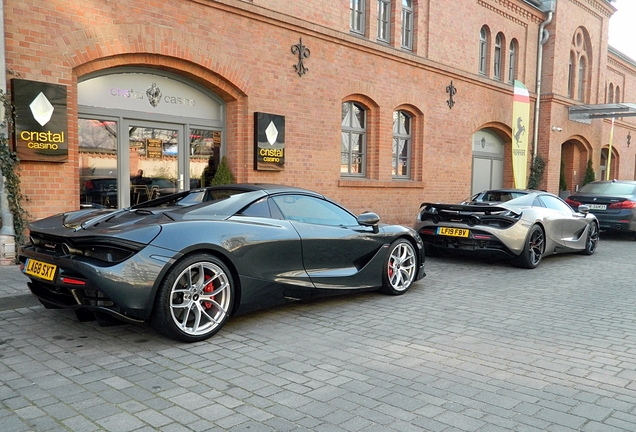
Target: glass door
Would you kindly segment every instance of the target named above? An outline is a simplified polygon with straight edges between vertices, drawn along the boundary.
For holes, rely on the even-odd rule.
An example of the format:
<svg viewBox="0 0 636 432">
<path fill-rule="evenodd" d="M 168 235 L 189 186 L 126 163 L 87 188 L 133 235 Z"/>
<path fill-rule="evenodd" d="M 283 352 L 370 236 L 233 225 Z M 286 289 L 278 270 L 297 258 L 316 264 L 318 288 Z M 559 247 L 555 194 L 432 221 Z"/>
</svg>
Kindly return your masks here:
<svg viewBox="0 0 636 432">
<path fill-rule="evenodd" d="M 117 194 L 118 150 L 118 125 L 117 120 L 96 116 L 89 118 L 80 118 L 78 122 L 79 130 L 79 198 L 80 208 L 116 208 L 118 204 Z"/>
<path fill-rule="evenodd" d="M 203 127 L 192 127 L 186 124 L 163 123 L 129 119 L 94 116 L 79 119 L 80 207 L 85 208 L 122 208 L 141 203 L 163 195 L 209 185 L 218 166 L 220 155 L 222 136 L 221 130 Z M 187 130 L 189 139 L 185 140 Z"/>
<path fill-rule="evenodd" d="M 129 193 L 129 204 L 134 205 L 165 195 L 184 190 L 184 169 L 180 168 L 184 163 L 179 160 L 186 160 L 183 156 L 183 125 L 153 123 L 134 121 L 125 121 L 128 134 L 128 169 L 130 182 Z"/>
</svg>

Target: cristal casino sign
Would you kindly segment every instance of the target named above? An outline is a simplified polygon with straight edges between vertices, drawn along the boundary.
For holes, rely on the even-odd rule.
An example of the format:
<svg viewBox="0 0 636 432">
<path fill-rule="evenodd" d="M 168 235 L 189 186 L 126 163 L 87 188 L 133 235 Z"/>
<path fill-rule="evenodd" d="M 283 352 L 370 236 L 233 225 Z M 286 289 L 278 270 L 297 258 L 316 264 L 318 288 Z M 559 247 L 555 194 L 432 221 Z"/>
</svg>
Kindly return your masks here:
<svg viewBox="0 0 636 432">
<path fill-rule="evenodd" d="M 259 112 L 255 112 L 254 127 L 255 125 L 254 146 L 255 155 L 254 160 L 254 170 L 282 171 L 284 169 L 285 151 L 285 117 L 278 115 Z"/>
<path fill-rule="evenodd" d="M 31 161 L 63 162 L 68 160 L 67 92 L 66 86 L 19 79 L 12 79 L 12 98 L 16 116 L 14 126 L 15 150 L 20 160 Z"/>
</svg>

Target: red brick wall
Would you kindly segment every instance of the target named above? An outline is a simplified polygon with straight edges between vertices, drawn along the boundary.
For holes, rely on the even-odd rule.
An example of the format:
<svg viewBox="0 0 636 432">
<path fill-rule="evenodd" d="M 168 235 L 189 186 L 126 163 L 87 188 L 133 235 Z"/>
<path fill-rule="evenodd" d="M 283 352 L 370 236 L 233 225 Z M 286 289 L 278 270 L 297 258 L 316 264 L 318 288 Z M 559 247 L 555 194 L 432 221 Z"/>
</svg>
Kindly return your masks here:
<svg viewBox="0 0 636 432">
<path fill-rule="evenodd" d="M 376 210 L 384 221 L 411 225 L 421 201 L 459 201 L 471 193 L 471 136 L 483 127 L 495 128 L 509 147 L 512 116 L 512 86 L 507 83 L 507 45 L 513 37 L 519 42 L 518 78 L 533 92 L 535 88 L 538 28 L 544 16 L 523 1 L 462 0 L 449 9 L 446 0 L 416 2 L 415 54 L 399 50 L 399 1 L 394 4 L 393 41 L 389 46 L 376 43 L 376 2 L 368 2 L 368 39 L 349 34 L 349 1 L 220 0 L 215 2 L 128 0 L 70 2 L 34 0 L 30 2 L 7 0 L 5 5 L 7 48 L 7 65 L 14 77 L 63 84 L 69 88 L 69 162 L 57 164 L 24 161 L 20 166 L 24 194 L 28 197 L 27 208 L 34 219 L 78 207 L 77 82 L 88 73 L 121 66 L 150 67 L 177 73 L 210 89 L 226 101 L 226 139 L 228 159 L 236 180 L 281 183 L 312 188 L 333 197 L 357 212 Z M 557 13 L 559 26 L 552 29 L 554 46 L 545 46 L 550 56 L 544 78 L 544 86 L 562 93 L 563 53 L 567 51 L 573 29 L 582 24 L 590 27 L 596 66 L 606 47 L 606 21 L 584 16 L 582 9 L 560 1 L 568 10 Z M 347 100 L 359 101 L 369 108 L 367 179 L 349 179 L 340 176 L 341 104 Z M 597 120 L 590 126 L 571 125 L 556 143 L 549 126 L 556 121 L 567 123 L 567 100 L 548 98 L 541 114 L 539 149 L 550 161 L 545 185 L 552 193 L 557 191 L 561 143 L 568 137 L 584 136 L 597 149 L 604 126 Z M 286 163 L 284 172 L 253 171 L 253 113 L 258 110 L 286 116 Z M 413 180 L 395 182 L 391 177 L 392 112 L 400 107 L 415 115 L 413 127 Z M 479 28 L 486 23 L 493 33 L 502 32 L 505 39 L 501 82 L 477 74 Z M 312 52 L 305 62 L 308 72 L 301 77 L 292 69 L 297 60 L 290 48 L 301 40 Z M 452 81 L 457 90 L 454 108 L 448 108 L 446 88 Z M 505 186 L 512 186 L 510 165 L 505 161 Z M 632 75 L 623 87 L 634 94 L 635 81 Z M 633 156 L 629 168 L 620 171 L 633 173 Z M 606 79 L 594 77 L 595 87 Z"/>
</svg>

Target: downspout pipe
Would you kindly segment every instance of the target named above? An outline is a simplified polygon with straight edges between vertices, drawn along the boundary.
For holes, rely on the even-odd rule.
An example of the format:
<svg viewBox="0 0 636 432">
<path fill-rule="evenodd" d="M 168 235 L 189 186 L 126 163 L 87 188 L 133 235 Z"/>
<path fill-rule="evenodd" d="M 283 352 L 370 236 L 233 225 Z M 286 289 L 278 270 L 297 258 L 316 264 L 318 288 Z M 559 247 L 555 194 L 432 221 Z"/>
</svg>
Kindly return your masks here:
<svg viewBox="0 0 636 432">
<path fill-rule="evenodd" d="M 548 31 L 544 28 L 552 21 L 553 16 L 553 12 L 549 10 L 547 18 L 540 26 L 539 31 L 537 62 L 537 67 L 536 90 L 537 97 L 535 105 L 535 109 L 533 133 L 533 160 L 536 159 L 538 150 L 539 113 L 540 111 L 541 84 L 543 51 L 543 47 L 548 40 L 550 35 Z"/>
</svg>

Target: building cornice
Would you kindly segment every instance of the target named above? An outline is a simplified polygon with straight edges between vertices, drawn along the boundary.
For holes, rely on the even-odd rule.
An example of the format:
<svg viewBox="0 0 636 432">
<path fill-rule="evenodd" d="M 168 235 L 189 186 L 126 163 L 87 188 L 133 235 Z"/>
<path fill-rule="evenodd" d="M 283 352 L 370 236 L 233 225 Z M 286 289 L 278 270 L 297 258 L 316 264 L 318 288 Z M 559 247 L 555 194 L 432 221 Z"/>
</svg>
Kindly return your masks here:
<svg viewBox="0 0 636 432">
<path fill-rule="evenodd" d="M 528 21 L 538 24 L 544 20 L 544 13 L 538 10 L 534 10 L 527 4 L 512 0 L 478 0 L 479 5 L 496 13 L 515 23 L 524 27 L 528 27 Z"/>
</svg>

